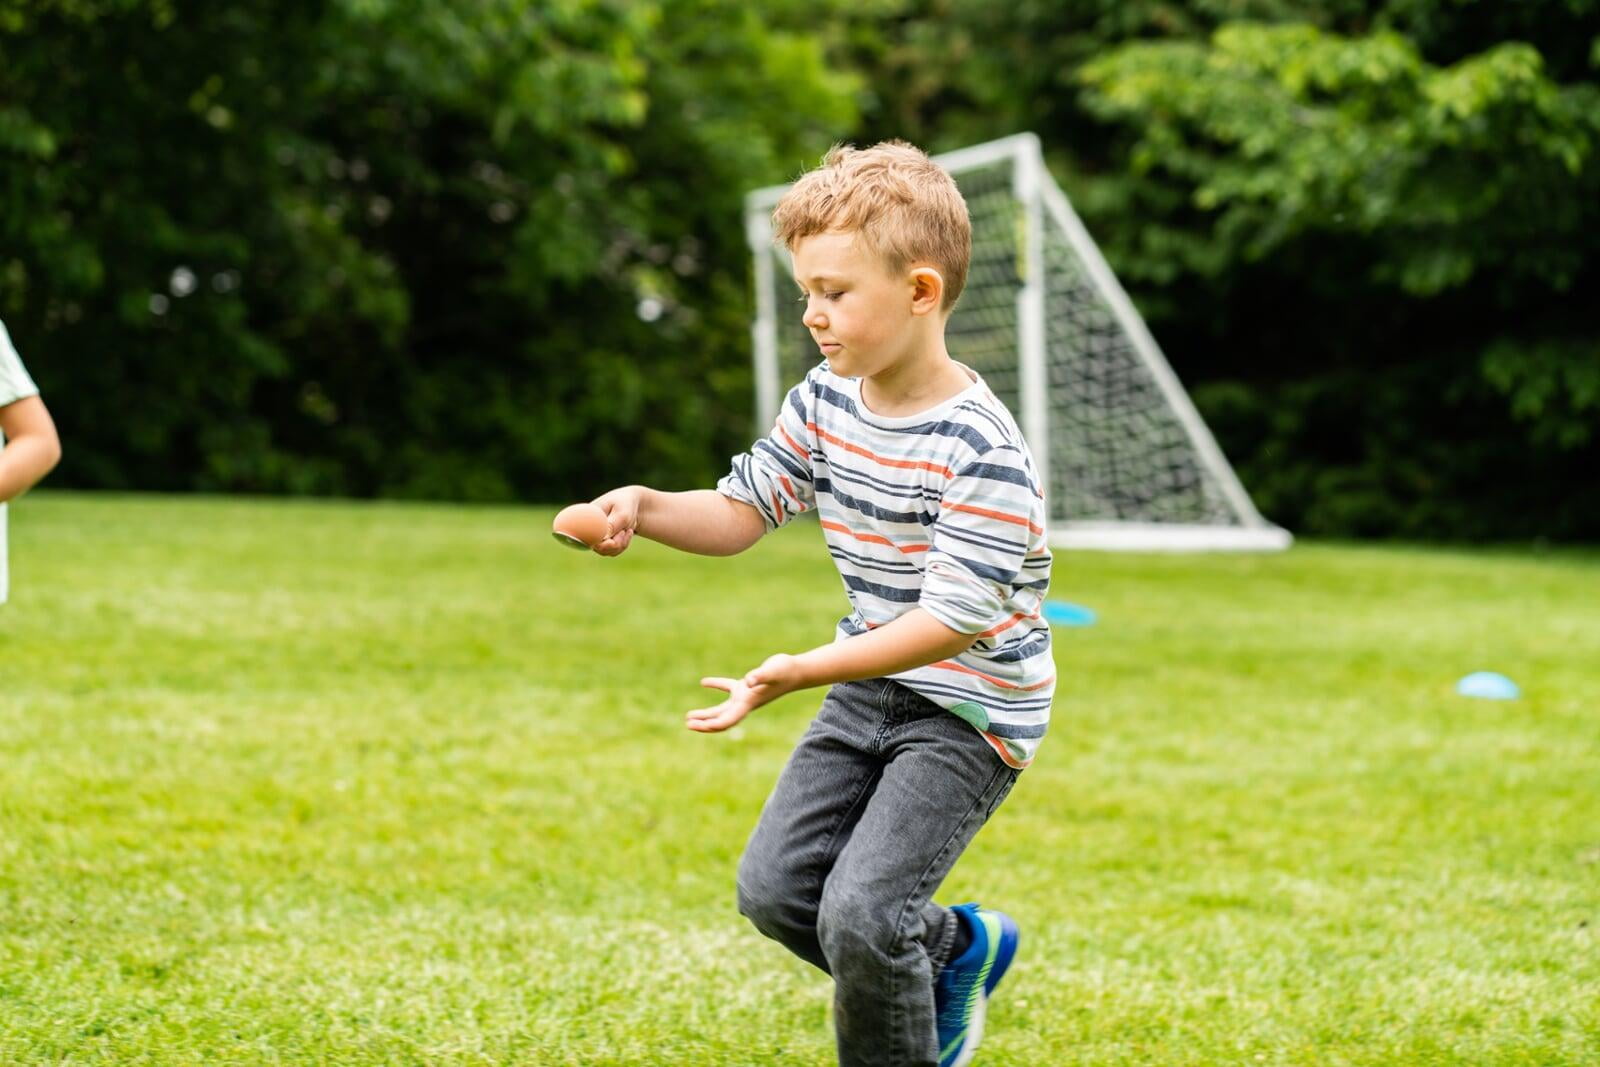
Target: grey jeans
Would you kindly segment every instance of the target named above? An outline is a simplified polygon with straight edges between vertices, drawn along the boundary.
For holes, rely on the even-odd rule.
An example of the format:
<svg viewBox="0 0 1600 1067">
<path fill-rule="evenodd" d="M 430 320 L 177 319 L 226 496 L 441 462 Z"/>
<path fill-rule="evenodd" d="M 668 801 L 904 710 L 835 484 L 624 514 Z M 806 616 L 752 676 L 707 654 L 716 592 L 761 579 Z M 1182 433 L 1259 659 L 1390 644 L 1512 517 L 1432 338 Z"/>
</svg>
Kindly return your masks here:
<svg viewBox="0 0 1600 1067">
<path fill-rule="evenodd" d="M 738 908 L 759 930 L 835 978 L 835 1036 L 841 1065 L 937 1066 L 933 980 L 949 957 L 959 918 L 930 899 L 964 849 L 1011 789 L 1018 775 L 970 725 L 896 682 L 878 679 L 835 685 L 780 776 L 738 865 Z"/>
</svg>

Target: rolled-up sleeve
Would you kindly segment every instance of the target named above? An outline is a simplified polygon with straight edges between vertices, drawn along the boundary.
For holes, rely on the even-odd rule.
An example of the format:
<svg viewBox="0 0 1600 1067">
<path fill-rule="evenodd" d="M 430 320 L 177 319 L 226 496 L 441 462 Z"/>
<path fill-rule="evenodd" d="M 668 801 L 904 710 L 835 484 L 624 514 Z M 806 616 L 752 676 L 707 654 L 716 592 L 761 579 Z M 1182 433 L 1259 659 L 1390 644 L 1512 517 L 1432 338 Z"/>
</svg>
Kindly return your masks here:
<svg viewBox="0 0 1600 1067">
<path fill-rule="evenodd" d="M 1048 582 L 1034 579 L 1029 557 L 1049 556 L 1045 541 L 1043 501 L 1025 456 L 1011 445 L 993 448 L 957 472 L 945 486 L 926 564 L 919 606 L 958 633 L 981 634 L 1002 624 L 1015 613 L 1036 611 Z"/>
<path fill-rule="evenodd" d="M 717 492 L 755 507 L 762 517 L 768 532 L 784 525 L 796 515 L 812 510 L 815 505 L 812 456 L 813 435 L 809 428 L 810 378 L 791 389 L 783 403 L 771 434 L 753 445 L 750 451 L 733 457 L 729 472 L 716 484 Z"/>
</svg>

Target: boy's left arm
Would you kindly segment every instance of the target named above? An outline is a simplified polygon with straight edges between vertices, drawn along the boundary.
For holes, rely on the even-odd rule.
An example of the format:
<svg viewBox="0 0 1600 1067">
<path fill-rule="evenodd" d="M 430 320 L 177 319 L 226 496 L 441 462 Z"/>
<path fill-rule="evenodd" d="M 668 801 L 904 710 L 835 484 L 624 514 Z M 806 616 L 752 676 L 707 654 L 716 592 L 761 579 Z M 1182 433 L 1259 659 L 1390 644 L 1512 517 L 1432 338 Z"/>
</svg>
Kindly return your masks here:
<svg viewBox="0 0 1600 1067">
<path fill-rule="evenodd" d="M 726 691 L 729 695 L 722 704 L 689 712 L 685 720 L 689 729 L 701 732 L 717 732 L 731 727 L 760 706 L 796 690 L 854 680 L 888 676 L 953 657 L 968 649 L 980 636 L 955 631 L 921 608 L 914 608 L 892 621 L 864 634 L 824 645 L 799 655 L 777 654 L 741 678 L 703 677 L 703 686 Z"/>
</svg>

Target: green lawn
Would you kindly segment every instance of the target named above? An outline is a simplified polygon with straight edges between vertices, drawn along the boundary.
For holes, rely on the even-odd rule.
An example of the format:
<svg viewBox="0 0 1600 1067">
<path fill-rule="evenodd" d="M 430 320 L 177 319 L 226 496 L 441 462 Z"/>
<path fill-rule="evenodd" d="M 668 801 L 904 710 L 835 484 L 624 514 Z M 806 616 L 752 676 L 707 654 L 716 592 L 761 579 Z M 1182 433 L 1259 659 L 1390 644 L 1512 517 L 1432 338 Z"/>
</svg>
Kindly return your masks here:
<svg viewBox="0 0 1600 1067">
<path fill-rule="evenodd" d="M 0 1063 L 828 1064 L 830 984 L 749 928 L 733 908 L 733 868 L 762 800 L 822 693 L 793 694 L 724 736 L 687 733 L 681 713 L 707 700 L 696 682 L 826 640 L 845 600 L 813 526 L 787 530 L 735 560 L 695 559 L 642 543 L 614 562 L 563 550 L 548 538 L 549 510 L 37 494 L 12 508 L 12 602 L 0 614 Z M 1595 554 L 1309 545 L 1259 557 L 1058 556 L 1053 594 L 1097 609 L 1098 626 L 1058 631 L 1056 722 L 1038 760 L 953 874 L 941 898 L 1003 905 L 1023 924 L 1023 952 L 992 1007 L 981 1064 L 1571 1064 L 1600 1062 L 1600 561 Z M 1524 685 L 1514 704 L 1458 698 L 1454 680 L 1474 669 L 1502 670 Z"/>
</svg>

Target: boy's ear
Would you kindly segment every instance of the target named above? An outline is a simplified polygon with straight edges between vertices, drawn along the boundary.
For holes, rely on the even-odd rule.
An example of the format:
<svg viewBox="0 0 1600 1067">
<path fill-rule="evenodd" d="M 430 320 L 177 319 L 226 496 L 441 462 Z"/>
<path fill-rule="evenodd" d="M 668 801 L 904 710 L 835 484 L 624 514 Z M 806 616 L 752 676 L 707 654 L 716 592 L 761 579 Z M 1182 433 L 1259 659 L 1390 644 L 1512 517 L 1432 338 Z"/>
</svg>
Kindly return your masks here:
<svg viewBox="0 0 1600 1067">
<path fill-rule="evenodd" d="M 944 281 L 939 271 L 931 266 L 924 265 L 912 269 L 910 273 L 912 288 L 912 314 L 923 315 L 937 311 L 941 307 L 944 285 Z"/>
</svg>

